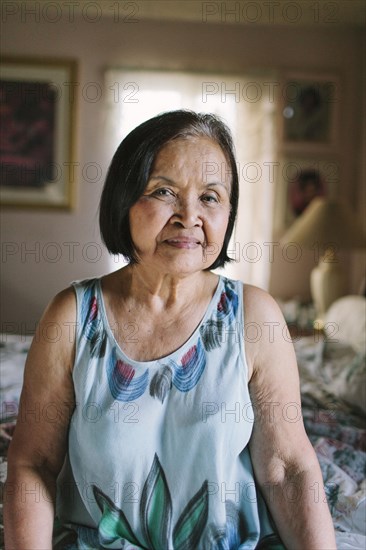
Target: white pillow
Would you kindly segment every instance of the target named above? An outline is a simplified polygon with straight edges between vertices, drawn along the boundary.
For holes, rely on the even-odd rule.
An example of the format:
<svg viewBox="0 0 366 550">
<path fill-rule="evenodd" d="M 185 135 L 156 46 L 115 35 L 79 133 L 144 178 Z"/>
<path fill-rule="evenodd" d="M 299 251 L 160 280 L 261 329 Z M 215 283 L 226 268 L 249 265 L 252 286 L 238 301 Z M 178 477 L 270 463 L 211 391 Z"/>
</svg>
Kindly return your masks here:
<svg viewBox="0 0 366 550">
<path fill-rule="evenodd" d="M 359 295 L 349 295 L 336 300 L 330 307 L 326 313 L 324 330 L 327 337 L 330 341 L 344 343 L 352 346 L 358 353 L 365 353 L 366 349 L 366 298 Z"/>
</svg>

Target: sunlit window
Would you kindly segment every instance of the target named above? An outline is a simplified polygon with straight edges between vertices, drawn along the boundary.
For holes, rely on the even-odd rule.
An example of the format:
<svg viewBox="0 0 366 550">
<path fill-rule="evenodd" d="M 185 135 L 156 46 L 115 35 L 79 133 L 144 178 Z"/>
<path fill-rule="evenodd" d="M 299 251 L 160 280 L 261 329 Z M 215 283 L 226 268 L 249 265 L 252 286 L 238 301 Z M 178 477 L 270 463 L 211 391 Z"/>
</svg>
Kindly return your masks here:
<svg viewBox="0 0 366 550">
<path fill-rule="evenodd" d="M 236 146 L 238 166 L 241 175 L 240 182 L 241 199 L 239 220 L 230 247 L 237 260 L 225 270 L 228 275 L 267 287 L 269 276 L 269 266 L 262 262 L 251 263 L 243 261 L 241 250 L 246 242 L 264 242 L 271 239 L 272 219 L 272 204 L 273 182 L 271 188 L 259 184 L 255 186 L 252 182 L 245 181 L 246 176 L 252 172 L 255 167 L 272 160 L 274 153 L 274 104 L 269 102 L 264 90 L 268 75 L 254 76 L 215 74 L 201 74 L 189 72 L 167 71 L 136 71 L 120 69 L 109 69 L 106 73 L 107 105 L 105 145 L 108 149 L 108 153 L 115 150 L 120 142 L 131 130 L 144 121 L 162 112 L 184 108 L 218 115 L 230 126 Z M 123 258 L 112 257 L 111 268 L 116 269 L 125 264 Z M 253 98 L 253 92 L 258 95 Z"/>
</svg>

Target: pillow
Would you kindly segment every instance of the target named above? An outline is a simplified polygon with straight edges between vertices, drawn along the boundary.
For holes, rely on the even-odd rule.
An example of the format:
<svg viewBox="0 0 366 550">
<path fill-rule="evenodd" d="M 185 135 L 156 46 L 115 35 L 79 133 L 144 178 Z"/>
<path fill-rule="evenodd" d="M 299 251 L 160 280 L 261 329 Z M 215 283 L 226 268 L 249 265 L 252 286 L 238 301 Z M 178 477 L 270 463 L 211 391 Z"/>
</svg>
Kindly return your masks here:
<svg viewBox="0 0 366 550">
<path fill-rule="evenodd" d="M 334 342 L 338 342 L 350 345 L 359 353 L 365 353 L 366 349 L 366 297 L 355 295 L 350 295 L 341 298 L 335 301 L 326 312 L 324 322 L 324 331 L 329 341 Z"/>
</svg>

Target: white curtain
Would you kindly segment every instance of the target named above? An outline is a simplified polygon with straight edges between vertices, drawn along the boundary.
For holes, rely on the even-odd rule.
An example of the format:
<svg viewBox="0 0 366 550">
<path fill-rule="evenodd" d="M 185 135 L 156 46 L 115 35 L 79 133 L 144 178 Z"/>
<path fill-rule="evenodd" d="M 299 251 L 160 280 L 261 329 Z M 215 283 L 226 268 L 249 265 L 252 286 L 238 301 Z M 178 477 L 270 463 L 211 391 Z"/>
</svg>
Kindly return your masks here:
<svg viewBox="0 0 366 550">
<path fill-rule="evenodd" d="M 162 111 L 185 108 L 201 112 L 210 112 L 221 116 L 231 129 L 235 141 L 240 183 L 240 193 L 238 219 L 230 247 L 231 256 L 236 260 L 222 270 L 218 270 L 226 275 L 268 289 L 271 261 L 271 240 L 274 193 L 273 175 L 275 166 L 275 105 L 269 84 L 273 79 L 271 74 L 251 75 L 199 74 L 190 72 L 160 71 L 135 71 L 120 69 L 108 69 L 105 74 L 106 97 L 105 138 L 106 154 L 110 157 L 122 139 L 138 124 Z"/>
</svg>

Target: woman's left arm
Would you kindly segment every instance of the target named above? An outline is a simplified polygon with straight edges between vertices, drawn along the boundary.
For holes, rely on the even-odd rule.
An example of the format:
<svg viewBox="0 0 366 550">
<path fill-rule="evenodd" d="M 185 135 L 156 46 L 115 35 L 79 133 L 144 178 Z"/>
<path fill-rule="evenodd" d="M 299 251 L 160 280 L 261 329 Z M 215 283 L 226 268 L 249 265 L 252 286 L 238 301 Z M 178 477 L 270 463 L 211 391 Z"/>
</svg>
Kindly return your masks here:
<svg viewBox="0 0 366 550">
<path fill-rule="evenodd" d="M 334 530 L 324 490 L 322 475 L 316 455 L 305 432 L 302 418 L 298 371 L 294 349 L 281 312 L 275 301 L 265 292 L 257 288 L 248 286 L 245 290 L 245 323 L 255 323 L 260 329 L 261 338 L 256 343 L 251 343 L 248 336 L 246 343 L 246 352 L 251 373 L 249 386 L 254 412 L 254 426 L 250 444 L 250 450 L 255 476 L 285 547 L 290 550 L 331 550 L 336 549 Z"/>
</svg>

